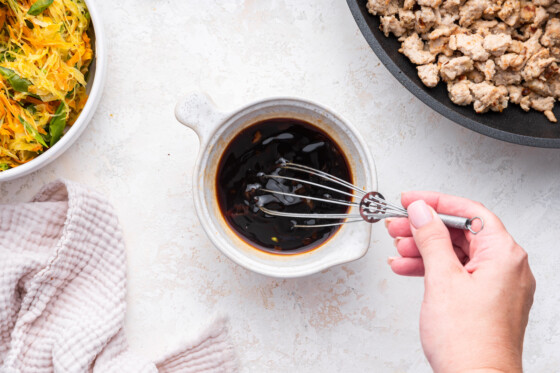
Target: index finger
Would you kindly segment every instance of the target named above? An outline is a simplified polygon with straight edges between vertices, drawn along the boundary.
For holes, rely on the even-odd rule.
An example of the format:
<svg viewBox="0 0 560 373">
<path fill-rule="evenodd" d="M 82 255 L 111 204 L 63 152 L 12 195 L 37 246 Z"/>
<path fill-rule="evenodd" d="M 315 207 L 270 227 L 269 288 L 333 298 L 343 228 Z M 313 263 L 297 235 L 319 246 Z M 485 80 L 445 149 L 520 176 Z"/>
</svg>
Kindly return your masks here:
<svg viewBox="0 0 560 373">
<path fill-rule="evenodd" d="M 419 191 L 407 192 L 402 194 L 401 199 L 402 205 L 406 208 L 414 201 L 422 199 L 438 213 L 469 218 L 479 217 L 484 220 L 484 228 L 480 234 L 482 235 L 499 233 L 500 232 L 506 232 L 504 225 L 498 217 L 480 203 L 464 198 L 435 192 Z M 474 236 L 471 232 L 466 232 L 467 240 L 471 241 Z"/>
</svg>

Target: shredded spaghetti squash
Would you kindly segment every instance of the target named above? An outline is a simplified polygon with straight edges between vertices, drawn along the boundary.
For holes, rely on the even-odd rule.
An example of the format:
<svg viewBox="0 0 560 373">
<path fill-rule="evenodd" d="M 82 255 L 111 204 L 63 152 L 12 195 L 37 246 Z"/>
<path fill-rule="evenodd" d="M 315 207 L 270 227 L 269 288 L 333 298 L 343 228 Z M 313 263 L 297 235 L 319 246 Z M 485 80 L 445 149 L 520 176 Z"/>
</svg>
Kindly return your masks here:
<svg viewBox="0 0 560 373">
<path fill-rule="evenodd" d="M 66 128 L 74 123 L 87 101 L 86 86 L 88 71 L 93 55 L 91 44 L 87 31 L 90 25 L 90 17 L 84 0 L 0 0 L 0 172 L 15 167 L 31 160 L 54 145 L 63 135 Z"/>
</svg>

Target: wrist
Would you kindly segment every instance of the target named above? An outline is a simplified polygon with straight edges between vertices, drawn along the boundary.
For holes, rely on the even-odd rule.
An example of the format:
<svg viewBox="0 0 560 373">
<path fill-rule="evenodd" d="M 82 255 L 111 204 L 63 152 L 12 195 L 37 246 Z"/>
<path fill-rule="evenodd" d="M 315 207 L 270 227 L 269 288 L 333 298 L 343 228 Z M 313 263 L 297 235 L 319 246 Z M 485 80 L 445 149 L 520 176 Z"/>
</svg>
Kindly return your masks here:
<svg viewBox="0 0 560 373">
<path fill-rule="evenodd" d="M 504 362 L 496 365 L 490 365 L 486 367 L 465 369 L 460 369 L 454 372 L 459 373 L 523 373 L 521 363 L 512 362 L 508 363 Z"/>
<path fill-rule="evenodd" d="M 505 342 L 495 343 L 486 343 L 482 342 L 475 346 L 467 346 L 463 345 L 459 346 L 461 353 L 450 353 L 447 357 L 456 356 L 447 360 L 445 364 L 438 365 L 441 370 L 434 370 L 439 373 L 523 373 L 522 366 L 522 348 L 517 348 Z"/>
<path fill-rule="evenodd" d="M 503 359 L 505 360 L 490 362 L 477 361 L 479 363 L 471 364 L 462 364 L 456 360 L 451 364 L 446 367 L 442 366 L 438 368 L 434 367 L 434 372 L 441 373 L 523 373 L 521 361 Z"/>
</svg>

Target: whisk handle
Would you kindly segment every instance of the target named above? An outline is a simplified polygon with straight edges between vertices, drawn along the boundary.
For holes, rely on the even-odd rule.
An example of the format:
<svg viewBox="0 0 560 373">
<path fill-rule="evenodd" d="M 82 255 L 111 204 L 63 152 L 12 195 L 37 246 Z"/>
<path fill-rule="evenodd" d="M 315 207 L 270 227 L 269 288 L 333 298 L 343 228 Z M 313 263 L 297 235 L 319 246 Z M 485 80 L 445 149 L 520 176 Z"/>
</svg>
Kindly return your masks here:
<svg viewBox="0 0 560 373">
<path fill-rule="evenodd" d="M 483 229 L 484 223 L 483 219 L 479 217 L 467 218 L 449 215 L 443 214 L 438 214 L 438 215 L 446 226 L 450 228 L 455 228 L 469 231 L 474 234 L 479 233 Z M 473 227 L 473 222 L 477 220 L 480 221 L 480 227 L 475 230 Z"/>
</svg>

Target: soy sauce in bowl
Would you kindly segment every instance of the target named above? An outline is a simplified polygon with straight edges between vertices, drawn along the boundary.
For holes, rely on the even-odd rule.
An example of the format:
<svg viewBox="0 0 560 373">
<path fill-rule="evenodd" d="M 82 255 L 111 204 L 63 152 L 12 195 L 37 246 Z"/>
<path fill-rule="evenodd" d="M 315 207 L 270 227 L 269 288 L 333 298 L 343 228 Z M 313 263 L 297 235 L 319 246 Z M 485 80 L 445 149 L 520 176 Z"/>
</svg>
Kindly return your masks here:
<svg viewBox="0 0 560 373">
<path fill-rule="evenodd" d="M 252 125 L 239 133 L 232 139 L 221 156 L 216 179 L 217 198 L 222 215 L 232 230 L 242 239 L 250 245 L 260 250 L 276 254 L 295 254 L 309 251 L 319 246 L 330 238 L 341 227 L 294 228 L 295 219 L 267 215 L 260 210 L 259 206 L 278 211 L 296 213 L 347 213 L 348 207 L 301 198 L 275 195 L 261 191 L 260 188 L 323 198 L 333 197 L 340 200 L 350 200 L 347 196 L 337 194 L 322 188 L 285 180 L 265 178 L 264 174 L 279 174 L 327 185 L 323 179 L 303 173 L 279 168 L 279 161 L 284 160 L 308 166 L 325 172 L 352 183 L 349 165 L 341 149 L 328 134 L 314 125 L 300 120 L 288 118 L 275 118 L 262 121 Z M 337 220 L 298 219 L 296 223 L 310 225 L 336 223 Z"/>
</svg>

